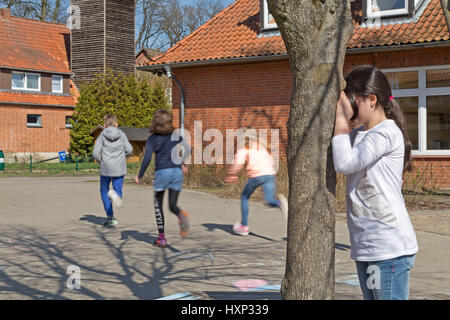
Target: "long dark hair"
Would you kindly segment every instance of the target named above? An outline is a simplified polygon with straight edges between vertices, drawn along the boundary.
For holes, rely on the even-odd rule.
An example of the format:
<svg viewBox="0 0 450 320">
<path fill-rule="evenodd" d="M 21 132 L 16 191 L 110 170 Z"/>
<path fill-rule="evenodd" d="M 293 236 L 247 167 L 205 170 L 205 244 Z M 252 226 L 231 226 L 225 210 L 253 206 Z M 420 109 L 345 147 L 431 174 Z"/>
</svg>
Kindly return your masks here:
<svg viewBox="0 0 450 320">
<path fill-rule="evenodd" d="M 382 108 L 387 118 L 393 120 L 402 132 L 405 146 L 404 165 L 404 171 L 412 171 L 412 162 L 411 155 L 412 145 L 408 135 L 405 118 L 399 105 L 392 97 L 392 92 L 387 78 L 383 72 L 374 66 L 367 65 L 363 65 L 352 70 L 345 78 L 347 85 L 344 91 L 346 94 L 352 106 L 353 112 L 352 120 L 356 119 L 358 113 L 358 109 L 355 98 L 358 97 L 366 98 L 373 93 L 377 98 L 377 103 L 376 107 Z"/>
<path fill-rule="evenodd" d="M 158 134 L 165 135 L 171 134 L 174 130 L 174 128 L 172 122 L 173 119 L 171 114 L 167 111 L 163 109 L 160 109 L 154 113 L 151 124 L 150 125 L 149 131 L 154 134 Z"/>
</svg>

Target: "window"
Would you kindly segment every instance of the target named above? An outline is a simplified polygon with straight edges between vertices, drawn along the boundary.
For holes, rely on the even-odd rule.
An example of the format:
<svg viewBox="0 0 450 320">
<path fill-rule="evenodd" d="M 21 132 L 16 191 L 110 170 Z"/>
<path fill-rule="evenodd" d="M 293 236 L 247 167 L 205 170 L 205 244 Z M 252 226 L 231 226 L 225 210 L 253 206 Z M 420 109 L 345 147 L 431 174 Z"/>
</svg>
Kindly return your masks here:
<svg viewBox="0 0 450 320">
<path fill-rule="evenodd" d="M 405 89 L 414 89 L 418 88 L 418 72 L 416 71 L 412 71 L 408 72 L 404 72 L 386 73 L 386 75 L 390 83 L 391 87 L 392 90 Z"/>
<path fill-rule="evenodd" d="M 274 19 L 268 8 L 267 1 L 265 0 L 261 0 L 260 8 L 261 20 L 261 29 L 263 30 L 278 29 L 278 28 Z"/>
<path fill-rule="evenodd" d="M 13 72 L 12 75 L 12 89 L 17 90 L 23 90 L 40 91 L 41 87 L 40 75 L 38 74 L 24 73 Z"/>
<path fill-rule="evenodd" d="M 407 130 L 409 138 L 412 144 L 412 150 L 419 150 L 419 143 L 418 120 L 418 97 L 404 97 L 402 98 L 398 98 L 397 101 L 399 104 L 405 117 L 405 120 L 407 124 Z"/>
<path fill-rule="evenodd" d="M 450 150 L 450 94 L 445 96 L 431 96 L 427 97 L 427 150 Z"/>
<path fill-rule="evenodd" d="M 62 93 L 63 91 L 63 78 L 60 76 L 53 76 L 52 79 L 52 92 L 55 93 Z"/>
<path fill-rule="evenodd" d="M 71 116 L 66 116 L 65 119 L 65 128 L 70 129 L 74 128 L 73 127 L 72 123 L 73 119 L 73 117 Z"/>
<path fill-rule="evenodd" d="M 33 114 L 28 114 L 27 117 L 27 127 L 42 127 L 41 124 L 41 115 Z"/>
<path fill-rule="evenodd" d="M 367 17 L 382 17 L 389 16 L 406 15 L 411 13 L 414 5 L 414 1 L 408 0 L 365 0 L 366 14 Z"/>
<path fill-rule="evenodd" d="M 450 87 L 450 68 L 448 69 L 443 69 L 427 70 L 427 82 L 426 84 L 427 88 L 449 87 Z"/>
<path fill-rule="evenodd" d="M 15 73 L 13 73 L 12 76 L 12 88 L 15 89 L 25 89 L 25 74 Z"/>
<path fill-rule="evenodd" d="M 409 137 L 413 145 L 413 155 L 450 155 L 450 66 L 434 66 L 432 67 L 423 67 L 385 70 L 384 71 L 389 81 L 395 98 L 398 102 L 405 116 Z"/>
</svg>

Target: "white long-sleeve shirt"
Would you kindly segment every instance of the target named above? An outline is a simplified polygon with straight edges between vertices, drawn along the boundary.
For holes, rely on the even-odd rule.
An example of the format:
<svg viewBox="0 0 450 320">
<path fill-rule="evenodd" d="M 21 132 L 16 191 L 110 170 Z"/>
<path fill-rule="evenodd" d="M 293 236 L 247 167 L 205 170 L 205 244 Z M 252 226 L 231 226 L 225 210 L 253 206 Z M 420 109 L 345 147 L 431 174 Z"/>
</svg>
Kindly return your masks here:
<svg viewBox="0 0 450 320">
<path fill-rule="evenodd" d="M 244 164 L 246 164 L 246 173 L 249 178 L 253 178 L 266 175 L 275 175 L 276 173 L 274 168 L 275 164 L 273 157 L 269 154 L 266 148 L 262 146 L 258 146 L 255 142 L 255 144 L 251 144 L 249 148 L 243 148 L 237 151 L 234 159 L 234 163 L 229 169 L 228 174 L 232 176 L 236 175 L 240 171 Z"/>
<path fill-rule="evenodd" d="M 333 158 L 335 170 L 346 175 L 347 218 L 351 244 L 351 258 L 357 261 L 379 261 L 417 253 L 418 249 L 416 235 L 407 211 L 401 191 L 404 156 L 404 142 L 402 133 L 393 120 L 385 120 L 369 130 L 363 132 L 363 127 L 353 130 L 350 135 L 344 134 L 333 137 L 332 142 Z"/>
</svg>

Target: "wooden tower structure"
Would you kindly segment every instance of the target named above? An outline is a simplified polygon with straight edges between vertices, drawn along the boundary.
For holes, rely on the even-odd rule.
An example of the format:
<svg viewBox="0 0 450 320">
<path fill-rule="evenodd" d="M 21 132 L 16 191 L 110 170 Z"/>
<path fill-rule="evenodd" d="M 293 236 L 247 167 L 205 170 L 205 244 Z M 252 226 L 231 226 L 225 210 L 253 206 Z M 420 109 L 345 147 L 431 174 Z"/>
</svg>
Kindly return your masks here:
<svg viewBox="0 0 450 320">
<path fill-rule="evenodd" d="M 133 73 L 135 69 L 135 0 L 71 0 L 72 6 L 78 6 L 79 10 L 79 29 L 74 22 L 71 32 L 71 68 L 75 75 L 75 83 L 79 86 L 82 82 L 91 80 L 98 73 L 104 73 L 110 69 L 117 72 Z"/>
</svg>

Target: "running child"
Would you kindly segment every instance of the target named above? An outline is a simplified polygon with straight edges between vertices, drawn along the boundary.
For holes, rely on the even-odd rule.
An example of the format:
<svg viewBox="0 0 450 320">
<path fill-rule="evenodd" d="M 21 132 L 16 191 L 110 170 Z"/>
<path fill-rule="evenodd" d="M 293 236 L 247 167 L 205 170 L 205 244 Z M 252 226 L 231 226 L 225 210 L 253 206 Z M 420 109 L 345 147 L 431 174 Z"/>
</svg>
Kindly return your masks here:
<svg viewBox="0 0 450 320">
<path fill-rule="evenodd" d="M 359 66 L 346 77 L 347 86 L 341 96 L 336 108 L 336 116 L 334 136 L 332 140 L 333 160 L 336 171 L 346 175 L 347 218 L 351 244 L 351 258 L 355 260 L 361 289 L 366 300 L 407 300 L 409 296 L 409 286 L 410 270 L 413 268 L 418 247 L 415 233 L 406 208 L 401 189 L 403 172 L 411 169 L 411 143 L 408 137 L 405 120 L 401 110 L 394 98 L 388 81 L 383 72 L 372 66 Z M 355 120 L 361 125 L 358 129 L 350 130 L 349 122 Z"/>
<path fill-rule="evenodd" d="M 189 155 L 190 149 L 181 136 L 173 134 L 174 130 L 172 123 L 172 116 L 165 110 L 158 110 L 154 115 L 150 127 L 151 134 L 146 143 L 144 158 L 140 170 L 139 175 L 135 178 L 135 182 L 139 183 L 150 163 L 153 153 L 155 153 L 155 171 L 153 184 L 154 192 L 154 206 L 156 219 L 159 235 L 155 244 L 159 247 L 167 247 L 167 242 L 164 227 L 163 198 L 166 189 L 168 189 L 169 210 L 178 217 L 181 237 L 186 237 L 189 232 L 189 214 L 179 208 L 177 205 L 179 195 L 182 189 L 183 177 L 183 172 L 187 174 L 187 169 L 182 162 L 178 152 L 180 142 L 186 150 L 183 159 Z"/>
<path fill-rule="evenodd" d="M 241 198 L 241 222 L 236 222 L 233 227 L 233 231 L 237 234 L 245 236 L 249 234 L 248 216 L 249 210 L 249 198 L 258 187 L 262 187 L 266 203 L 271 207 L 279 208 L 287 220 L 288 204 L 287 199 L 281 194 L 278 195 L 279 200 L 275 199 L 276 181 L 276 172 L 274 167 L 275 163 L 273 158 L 267 150 L 264 141 L 260 138 L 258 143 L 256 135 L 252 136 L 253 130 L 248 130 L 249 136 L 248 147 L 239 149 L 236 154 L 234 159 L 234 163 L 229 169 L 227 174 L 226 183 L 233 183 L 238 181 L 237 174 L 246 163 L 246 173 L 249 178 L 244 188 Z"/>
<path fill-rule="evenodd" d="M 127 173 L 126 156 L 131 154 L 133 149 L 128 139 L 123 131 L 118 128 L 117 116 L 110 114 L 104 116 L 104 129 L 98 137 L 93 149 L 93 156 L 100 164 L 100 192 L 102 200 L 107 217 L 104 227 L 113 227 L 119 223 L 114 215 L 111 199 L 117 207 L 122 207 L 122 192 L 124 177 Z M 112 182 L 112 190 L 109 189 Z"/>
</svg>

